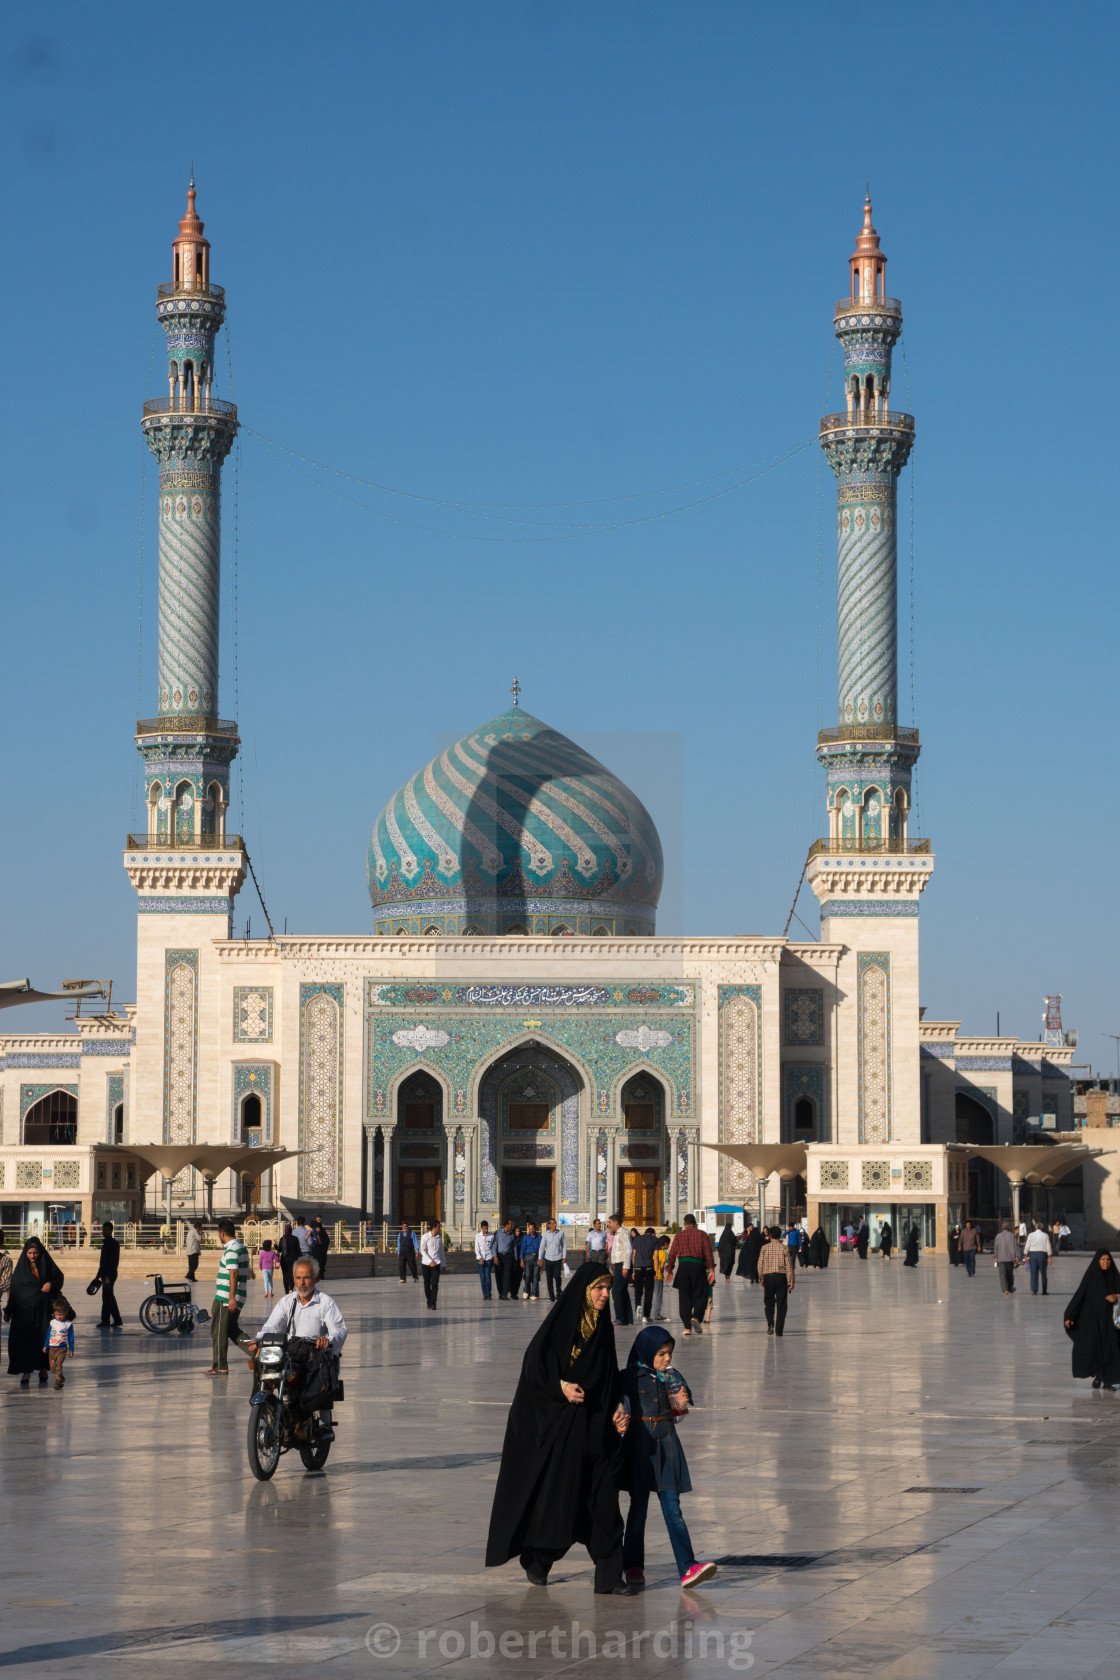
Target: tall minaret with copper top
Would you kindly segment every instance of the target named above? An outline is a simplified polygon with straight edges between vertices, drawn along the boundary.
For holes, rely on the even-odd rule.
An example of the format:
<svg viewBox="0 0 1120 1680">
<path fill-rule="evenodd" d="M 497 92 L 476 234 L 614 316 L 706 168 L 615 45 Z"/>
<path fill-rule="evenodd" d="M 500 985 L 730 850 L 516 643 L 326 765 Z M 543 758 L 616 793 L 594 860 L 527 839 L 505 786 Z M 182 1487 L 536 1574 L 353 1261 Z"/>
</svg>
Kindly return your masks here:
<svg viewBox="0 0 1120 1680">
<path fill-rule="evenodd" d="M 813 846 L 806 876 L 821 905 L 822 940 L 845 947 L 838 974 L 839 1007 L 853 1011 L 845 1042 L 858 1047 L 851 1065 L 837 1070 L 832 1142 L 881 1144 L 920 1141 L 921 1122 L 918 1083 L 918 900 L 932 874 L 930 846 L 910 833 L 911 776 L 920 749 L 917 729 L 898 723 L 897 487 L 916 435 L 913 417 L 890 408 L 892 353 L 902 331 L 902 304 L 886 293 L 886 264 L 868 195 L 849 270 L 849 293 L 834 306 L 834 330 L 844 349 L 845 410 L 823 417 L 819 436 L 837 483 L 837 724 L 818 733 L 817 756 L 827 775 L 828 835 Z"/>
</svg>

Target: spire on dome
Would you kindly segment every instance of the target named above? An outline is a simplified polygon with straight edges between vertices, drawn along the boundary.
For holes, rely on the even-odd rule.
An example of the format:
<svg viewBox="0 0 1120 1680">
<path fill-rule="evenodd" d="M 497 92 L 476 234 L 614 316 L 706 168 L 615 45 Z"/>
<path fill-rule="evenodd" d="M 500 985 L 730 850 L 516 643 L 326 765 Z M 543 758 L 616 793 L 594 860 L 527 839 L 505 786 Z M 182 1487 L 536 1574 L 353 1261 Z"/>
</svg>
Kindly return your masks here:
<svg viewBox="0 0 1120 1680">
<path fill-rule="evenodd" d="M 179 223 L 178 234 L 173 243 L 173 283 L 176 290 L 200 291 L 207 292 L 209 288 L 209 262 L 210 246 L 204 235 L 204 224 L 197 212 L 195 179 L 192 161 L 188 190 L 186 211 Z"/>
<path fill-rule="evenodd" d="M 880 240 L 872 220 L 872 205 L 868 184 L 863 210 L 863 224 L 856 241 L 856 255 L 871 252 L 877 252 L 880 247 Z"/>
<path fill-rule="evenodd" d="M 510 690 L 513 700 L 513 706 L 518 708 L 520 695 L 522 691 L 518 675 L 515 674 Z"/>
<path fill-rule="evenodd" d="M 203 232 L 204 225 L 197 213 L 196 204 L 196 188 L 192 162 L 191 172 L 188 189 L 186 211 L 179 224 L 179 237 L 200 238 Z"/>
</svg>

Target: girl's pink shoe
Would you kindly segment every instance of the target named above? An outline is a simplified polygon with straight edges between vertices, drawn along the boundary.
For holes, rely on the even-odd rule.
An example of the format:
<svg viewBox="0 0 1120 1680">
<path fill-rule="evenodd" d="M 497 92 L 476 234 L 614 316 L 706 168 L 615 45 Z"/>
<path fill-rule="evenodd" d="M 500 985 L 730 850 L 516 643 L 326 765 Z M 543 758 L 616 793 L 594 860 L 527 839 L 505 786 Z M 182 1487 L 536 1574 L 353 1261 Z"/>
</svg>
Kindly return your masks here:
<svg viewBox="0 0 1120 1680">
<path fill-rule="evenodd" d="M 712 1561 L 694 1563 L 681 1578 L 681 1587 L 686 1588 L 695 1586 L 713 1577 L 717 1572 L 717 1565 Z"/>
</svg>

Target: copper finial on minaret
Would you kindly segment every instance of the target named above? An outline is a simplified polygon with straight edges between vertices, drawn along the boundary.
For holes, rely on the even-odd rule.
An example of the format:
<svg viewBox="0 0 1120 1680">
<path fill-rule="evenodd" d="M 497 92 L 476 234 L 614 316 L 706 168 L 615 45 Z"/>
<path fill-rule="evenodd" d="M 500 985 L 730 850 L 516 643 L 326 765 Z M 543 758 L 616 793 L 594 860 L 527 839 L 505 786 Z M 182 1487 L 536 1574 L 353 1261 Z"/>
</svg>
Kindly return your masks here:
<svg viewBox="0 0 1120 1680">
<path fill-rule="evenodd" d="M 195 182 L 192 162 L 185 213 L 179 223 L 178 236 L 173 242 L 174 284 L 177 290 L 190 290 L 209 291 L 209 262 L 210 246 L 204 235 L 204 224 L 197 212 Z"/>
</svg>

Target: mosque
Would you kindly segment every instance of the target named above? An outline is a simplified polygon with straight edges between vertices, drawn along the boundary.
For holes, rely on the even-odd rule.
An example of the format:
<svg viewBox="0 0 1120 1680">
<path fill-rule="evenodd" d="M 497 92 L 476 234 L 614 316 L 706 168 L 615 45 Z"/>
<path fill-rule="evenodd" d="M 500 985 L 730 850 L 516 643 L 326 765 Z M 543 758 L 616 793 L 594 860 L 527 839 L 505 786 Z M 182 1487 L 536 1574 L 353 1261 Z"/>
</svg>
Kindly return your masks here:
<svg viewBox="0 0 1120 1680">
<path fill-rule="evenodd" d="M 236 407 L 215 395 L 215 340 L 226 316 L 192 182 L 155 310 L 166 337 L 168 393 L 144 404 L 142 427 L 159 467 L 158 707 L 135 731 L 146 791 L 147 832 L 128 836 L 123 863 L 137 897 L 136 1003 L 74 1024 L 73 1032 L 0 1037 L 0 1217 L 5 1225 L 137 1218 L 149 1173 L 142 1146 L 233 1147 L 248 1158 L 210 1183 L 218 1205 L 318 1212 L 329 1220 L 441 1217 L 455 1235 L 481 1219 L 553 1215 L 575 1227 L 620 1207 L 628 1223 L 663 1223 L 699 1205 L 755 1198 L 751 1167 L 707 1145 L 801 1145 L 785 1194 L 830 1233 L 863 1215 L 917 1224 L 926 1246 L 944 1249 L 949 1222 L 996 1210 L 995 1169 L 957 1145 L 1018 1143 L 1029 1129 L 1073 1126 L 1068 1047 L 960 1035 L 958 1022 L 926 1020 L 919 1002 L 919 909 L 935 867 L 932 843 L 910 832 L 911 780 L 921 742 L 898 717 L 897 487 L 915 439 L 914 417 L 890 408 L 892 355 L 903 327 L 868 198 L 833 327 L 844 351 L 844 409 L 823 419 L 819 437 L 837 483 L 837 720 L 815 742 L 825 786 L 825 834 L 811 845 L 805 877 L 820 906 L 821 937 L 657 937 L 656 916 L 664 864 L 657 830 L 640 797 L 575 742 L 518 704 L 469 729 L 391 795 L 373 824 L 367 858 L 372 934 L 232 939 L 233 903 L 246 881 L 247 849 L 229 824 L 230 768 L 239 749 L 238 725 L 218 715 L 221 472 L 238 427 Z M 194 1163 L 178 1170 L 171 1189 L 178 1210 L 203 1211 L 202 1171 Z"/>
</svg>

